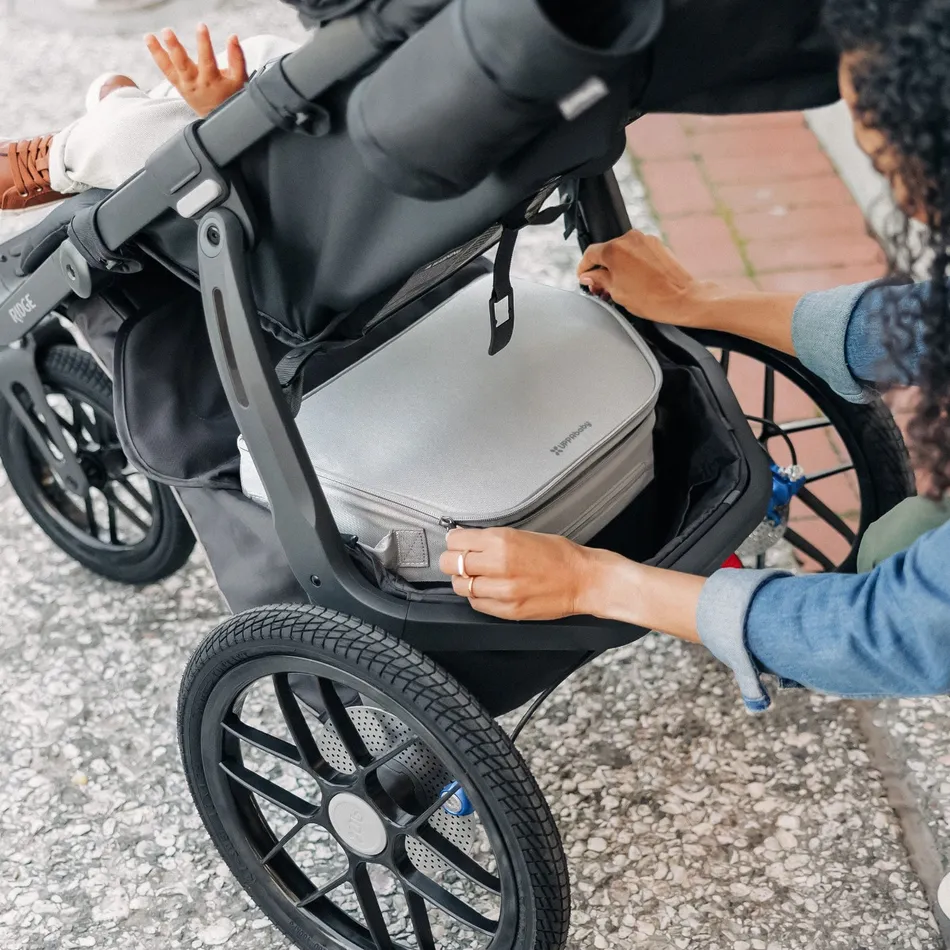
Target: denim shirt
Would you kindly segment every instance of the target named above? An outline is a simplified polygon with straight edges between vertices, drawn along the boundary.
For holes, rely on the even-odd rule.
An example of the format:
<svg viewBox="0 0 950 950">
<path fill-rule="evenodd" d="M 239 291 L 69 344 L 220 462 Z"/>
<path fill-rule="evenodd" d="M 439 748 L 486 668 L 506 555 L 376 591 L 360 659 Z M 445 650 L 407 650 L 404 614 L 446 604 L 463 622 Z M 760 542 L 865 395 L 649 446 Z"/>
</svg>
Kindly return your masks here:
<svg viewBox="0 0 950 950">
<path fill-rule="evenodd" d="M 701 595 L 697 617 L 700 638 L 710 651 L 733 670 L 747 708 L 754 713 L 768 708 L 770 699 L 759 677 L 763 671 L 812 689 L 855 698 L 932 695 L 950 692 L 950 527 L 950 523 L 924 535 L 905 552 L 889 558 L 870 573 L 859 575 L 829 574 L 793 577 L 782 571 L 720 570 L 707 581 Z M 883 318 L 890 297 L 905 307 L 929 291 L 926 284 L 880 287 L 861 284 L 805 295 L 793 315 L 792 336 L 798 359 L 849 401 L 864 402 L 874 394 L 868 381 L 912 383 L 919 369 L 923 334 L 918 330 L 912 353 L 900 367 L 888 362 L 883 342 Z"/>
</svg>

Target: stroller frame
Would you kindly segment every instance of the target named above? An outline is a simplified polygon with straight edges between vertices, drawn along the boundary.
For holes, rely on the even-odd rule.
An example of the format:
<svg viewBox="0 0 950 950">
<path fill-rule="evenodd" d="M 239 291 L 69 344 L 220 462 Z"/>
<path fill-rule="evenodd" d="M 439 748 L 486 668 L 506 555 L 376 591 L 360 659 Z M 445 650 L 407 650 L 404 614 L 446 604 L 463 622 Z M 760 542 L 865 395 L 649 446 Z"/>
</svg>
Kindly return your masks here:
<svg viewBox="0 0 950 950">
<path fill-rule="evenodd" d="M 357 568 L 346 549 L 268 358 L 249 280 L 246 256 L 255 241 L 253 218 L 226 166 L 273 131 L 319 119 L 321 110 L 313 103 L 323 92 L 380 56 L 352 17 L 327 25 L 299 49 L 254 77 L 248 86 L 206 119 L 198 121 L 159 150 L 143 170 L 83 215 L 80 225 L 0 305 L 0 313 L 11 318 L 0 327 L 0 388 L 12 403 L 12 386 L 22 385 L 40 406 L 43 392 L 26 342 L 32 329 L 72 295 L 89 298 L 108 271 L 91 267 L 74 238 L 81 232 L 83 246 L 97 248 L 103 261 L 170 208 L 198 222 L 199 270 L 203 306 L 215 360 L 233 412 L 267 491 L 276 531 L 292 569 L 311 602 L 379 626 L 422 651 L 600 651 L 634 641 L 648 632 L 640 628 L 583 616 L 555 622 L 520 623 L 515 637 L 509 623 L 478 615 L 465 601 L 437 603 L 403 599 L 380 591 Z M 644 327 L 644 331 L 700 369 L 744 455 L 743 489 L 734 491 L 701 534 L 663 559 L 662 566 L 708 574 L 760 522 L 772 489 L 767 463 L 717 362 L 700 343 L 672 327 Z M 606 241 L 631 228 L 616 181 L 610 173 L 581 181 L 578 202 L 587 235 L 594 241 Z M 47 414 L 49 433 L 68 459 L 71 454 L 52 413 Z M 33 438 L 49 457 L 44 440 Z"/>
</svg>

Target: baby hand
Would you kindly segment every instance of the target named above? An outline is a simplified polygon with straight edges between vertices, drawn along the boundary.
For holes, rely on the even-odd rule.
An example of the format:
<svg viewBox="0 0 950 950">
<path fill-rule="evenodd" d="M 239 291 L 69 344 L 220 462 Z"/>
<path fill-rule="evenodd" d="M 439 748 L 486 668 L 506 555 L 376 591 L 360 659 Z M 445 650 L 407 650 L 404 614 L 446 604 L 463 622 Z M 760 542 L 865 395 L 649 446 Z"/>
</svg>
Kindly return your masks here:
<svg viewBox="0 0 950 950">
<path fill-rule="evenodd" d="M 193 61 L 173 31 L 167 28 L 161 35 L 165 45 L 153 34 L 146 35 L 145 41 L 154 61 L 166 78 L 199 116 L 206 116 L 244 86 L 248 80 L 245 57 L 238 38 L 231 35 L 227 45 L 228 68 L 221 70 L 218 65 L 207 26 L 200 24 L 197 30 L 197 62 Z"/>
</svg>

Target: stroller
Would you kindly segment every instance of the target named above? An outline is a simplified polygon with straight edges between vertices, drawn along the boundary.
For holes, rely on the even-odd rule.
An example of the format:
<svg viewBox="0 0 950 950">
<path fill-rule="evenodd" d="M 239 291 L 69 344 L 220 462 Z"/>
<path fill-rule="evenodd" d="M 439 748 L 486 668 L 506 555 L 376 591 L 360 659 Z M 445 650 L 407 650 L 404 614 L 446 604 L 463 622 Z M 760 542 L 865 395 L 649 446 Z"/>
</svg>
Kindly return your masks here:
<svg viewBox="0 0 950 950">
<path fill-rule="evenodd" d="M 144 170 L 112 194 L 82 194 L 0 253 L 1 345 L 23 340 L 52 312 L 68 319 L 113 374 L 117 431 L 125 455 L 140 472 L 176 491 L 234 614 L 199 645 L 182 677 L 178 735 L 189 786 L 210 836 L 242 886 L 284 933 L 303 948 L 560 950 L 570 922 L 567 865 L 553 817 L 513 740 L 546 695 L 593 655 L 641 638 L 648 631 L 588 618 L 514 625 L 481 616 L 435 581 L 411 581 L 340 526 L 327 500 L 332 485 L 315 473 L 315 446 L 331 429 L 315 393 L 439 317 L 440 308 L 491 282 L 491 305 L 480 310 L 485 336 L 496 353 L 524 329 L 504 276 L 514 236 L 522 228 L 563 218 L 583 245 L 619 235 L 630 227 L 611 168 L 623 147 L 623 126 L 638 111 L 668 108 L 722 111 L 813 106 L 835 98 L 834 58 L 817 25 L 818 3 L 748 5 L 743 56 L 701 53 L 721 5 L 641 2 L 586 4 L 583 12 L 527 0 L 300 3 L 321 27 L 306 46 L 256 75 L 247 89 L 158 151 Z M 625 315 L 662 373 L 652 433 L 654 479 L 598 530 L 592 542 L 656 565 L 709 574 L 761 523 L 774 493 L 764 428 L 757 440 L 708 346 L 739 350 L 739 340 L 693 337 Z M 848 407 L 791 359 L 761 353 L 763 361 L 808 386 L 860 460 L 867 507 L 861 519 L 872 520 L 911 490 L 899 439 L 880 406 Z M 29 345 L 0 353 L 4 396 L 32 402 L 56 434 Z M 489 82 L 476 89 L 465 42 L 498 52 L 491 75 L 524 90 L 541 75 L 557 89 L 507 97 Z M 602 79 L 587 52 L 603 40 L 589 32 L 600 11 L 608 35 L 624 39 Z M 510 737 L 493 719 L 535 699 Z M 251 462 L 266 506 L 248 498 Z"/>
</svg>

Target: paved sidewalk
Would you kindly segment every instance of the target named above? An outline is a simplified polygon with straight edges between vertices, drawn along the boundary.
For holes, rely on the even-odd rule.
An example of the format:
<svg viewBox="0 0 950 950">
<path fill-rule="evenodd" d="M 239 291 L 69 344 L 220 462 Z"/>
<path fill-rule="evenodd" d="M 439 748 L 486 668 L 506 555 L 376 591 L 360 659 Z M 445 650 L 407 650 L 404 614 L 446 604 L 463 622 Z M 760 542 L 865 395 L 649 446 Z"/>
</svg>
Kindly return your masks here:
<svg viewBox="0 0 950 950">
<path fill-rule="evenodd" d="M 876 756 L 861 725 L 867 706 L 800 694 L 785 694 L 767 717 L 746 716 L 729 675 L 702 650 L 656 637 L 601 658 L 552 699 L 519 742 L 550 801 L 570 855 L 576 907 L 571 947 L 586 950 L 939 950 L 941 942 L 904 844 Z M 0 751 L 0 946 L 5 950 L 174 950 L 226 946 L 233 950 L 273 950 L 287 946 L 244 896 L 215 854 L 189 800 L 175 746 L 175 703 L 179 674 L 198 641 L 222 616 L 210 575 L 198 557 L 176 578 L 139 592 L 98 580 L 60 554 L 28 519 L 0 475 L 0 681 L 4 723 Z M 6 76 L 17 75 L 17 92 L 4 100 L 6 131 L 24 133 L 57 128 L 80 109 L 85 83 L 108 65 L 148 79 L 139 41 L 103 32 L 83 38 L 6 18 L 0 22 Z M 937 834 L 943 834 L 942 786 L 931 769 L 933 749 L 945 735 L 942 704 L 910 703 L 899 707 L 910 762 L 920 761 Z M 570 286 L 577 252 L 559 239 L 556 228 L 536 233 L 520 248 L 519 273 Z M 208 18 L 217 35 L 293 29 L 290 11 L 275 0 L 234 0 Z M 618 170 L 636 224 L 649 222 L 641 185 L 625 163 Z M 691 209 L 715 231 L 718 205 Z M 742 283 L 759 277 L 744 266 L 725 275 Z"/>
</svg>

